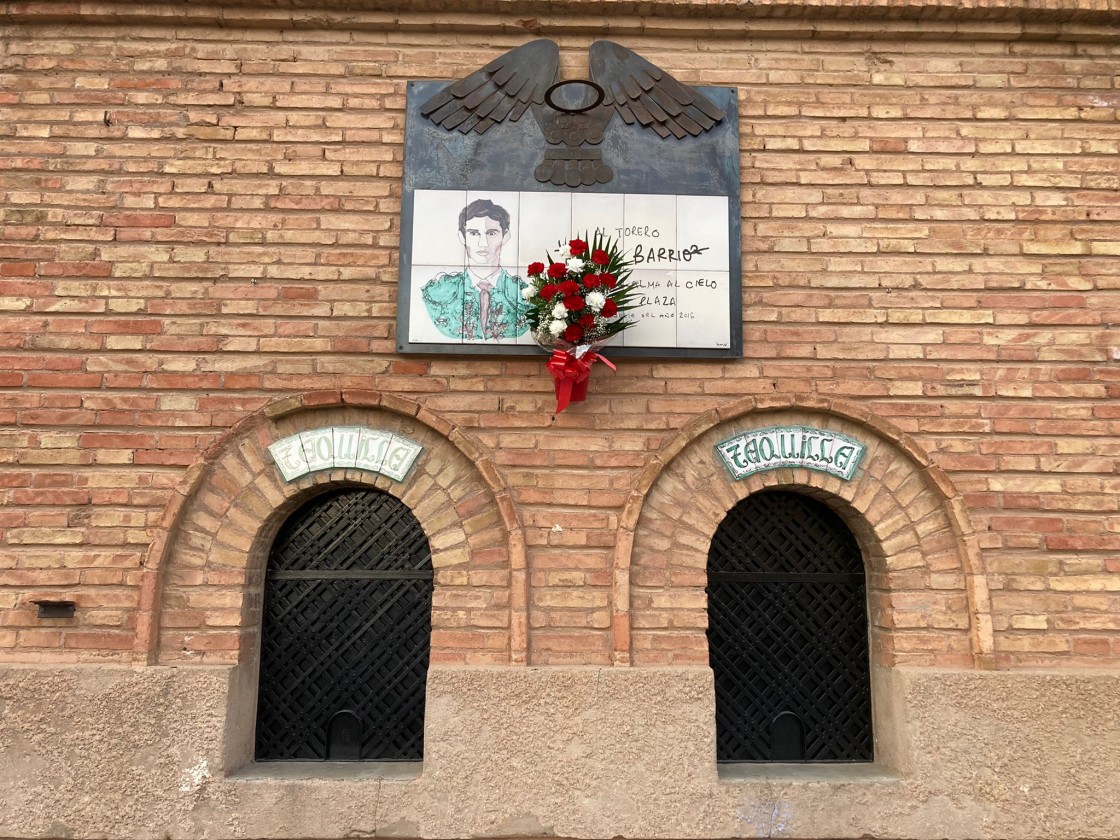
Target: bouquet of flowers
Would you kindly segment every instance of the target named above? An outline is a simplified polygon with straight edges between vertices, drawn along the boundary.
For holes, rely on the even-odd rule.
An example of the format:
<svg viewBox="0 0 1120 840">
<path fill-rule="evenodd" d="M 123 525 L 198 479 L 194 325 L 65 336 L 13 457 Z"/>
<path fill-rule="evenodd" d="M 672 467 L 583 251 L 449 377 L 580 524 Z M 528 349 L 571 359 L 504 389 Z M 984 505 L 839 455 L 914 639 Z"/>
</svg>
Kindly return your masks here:
<svg viewBox="0 0 1120 840">
<path fill-rule="evenodd" d="M 527 267 L 529 285 L 521 292 L 528 305 L 526 317 L 534 338 L 543 347 L 554 351 L 548 366 L 555 379 L 558 412 L 563 411 L 570 402 L 586 400 L 587 382 L 591 366 L 596 360 L 601 360 L 613 370 L 614 365 L 597 353 L 598 349 L 616 335 L 634 324 L 625 314 L 633 308 L 634 289 L 629 279 L 633 262 L 625 258 L 618 245 L 601 231 L 596 231 L 590 244 L 584 239 L 574 238 L 555 255 L 547 254 L 548 263 L 534 262 Z"/>
</svg>

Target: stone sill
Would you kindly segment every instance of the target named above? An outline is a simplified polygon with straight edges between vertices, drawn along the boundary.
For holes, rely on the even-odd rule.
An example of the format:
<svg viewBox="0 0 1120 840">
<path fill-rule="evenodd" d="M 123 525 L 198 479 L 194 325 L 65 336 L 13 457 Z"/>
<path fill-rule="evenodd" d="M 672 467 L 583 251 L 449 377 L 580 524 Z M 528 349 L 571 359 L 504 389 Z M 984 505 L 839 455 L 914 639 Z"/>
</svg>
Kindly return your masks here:
<svg viewBox="0 0 1120 840">
<path fill-rule="evenodd" d="M 227 776 L 228 781 L 251 783 L 283 781 L 351 781 L 355 782 L 384 781 L 411 782 L 421 777 L 423 762 L 354 762 L 278 761 L 274 762 L 253 762 Z M 756 764 L 717 764 L 719 783 L 732 785 L 764 783 L 869 784 L 894 784 L 902 782 L 904 778 L 900 773 L 877 764 Z"/>
<path fill-rule="evenodd" d="M 364 781 L 380 780 L 387 781 L 412 781 L 420 777 L 424 763 L 413 761 L 357 761 L 353 762 L 277 761 L 273 762 L 253 762 L 227 776 L 228 780 L 234 782 L 264 782 L 302 780 L 316 781 L 323 780 Z"/>
<path fill-rule="evenodd" d="M 716 767 L 720 784 L 781 783 L 818 783 L 841 784 L 899 783 L 905 779 L 900 773 L 884 766 L 872 763 L 860 764 L 783 764 L 746 763 L 742 764 L 721 764 Z"/>
</svg>

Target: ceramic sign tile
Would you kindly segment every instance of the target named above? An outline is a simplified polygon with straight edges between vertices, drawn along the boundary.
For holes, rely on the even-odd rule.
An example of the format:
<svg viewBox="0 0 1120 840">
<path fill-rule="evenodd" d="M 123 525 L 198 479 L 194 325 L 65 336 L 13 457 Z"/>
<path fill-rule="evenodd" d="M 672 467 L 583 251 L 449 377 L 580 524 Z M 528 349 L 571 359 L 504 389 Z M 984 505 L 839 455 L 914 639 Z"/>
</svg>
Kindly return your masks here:
<svg viewBox="0 0 1120 840">
<path fill-rule="evenodd" d="M 298 434 L 283 439 L 272 444 L 268 448 L 284 479 L 289 482 L 302 475 L 306 474 L 310 469 L 304 456 L 301 439 Z"/>
</svg>

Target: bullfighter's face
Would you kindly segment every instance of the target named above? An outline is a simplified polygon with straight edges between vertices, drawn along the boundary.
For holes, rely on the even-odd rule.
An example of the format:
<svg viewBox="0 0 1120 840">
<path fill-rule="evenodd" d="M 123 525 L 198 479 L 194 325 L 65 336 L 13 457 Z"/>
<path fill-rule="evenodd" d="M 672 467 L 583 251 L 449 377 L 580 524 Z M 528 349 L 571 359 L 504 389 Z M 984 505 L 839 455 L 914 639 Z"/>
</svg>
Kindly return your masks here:
<svg viewBox="0 0 1120 840">
<path fill-rule="evenodd" d="M 502 248 L 510 238 L 509 230 L 503 232 L 499 221 L 486 217 L 477 217 L 467 221 L 463 232 L 459 234 L 464 246 L 468 264 L 479 268 L 500 266 Z"/>
</svg>

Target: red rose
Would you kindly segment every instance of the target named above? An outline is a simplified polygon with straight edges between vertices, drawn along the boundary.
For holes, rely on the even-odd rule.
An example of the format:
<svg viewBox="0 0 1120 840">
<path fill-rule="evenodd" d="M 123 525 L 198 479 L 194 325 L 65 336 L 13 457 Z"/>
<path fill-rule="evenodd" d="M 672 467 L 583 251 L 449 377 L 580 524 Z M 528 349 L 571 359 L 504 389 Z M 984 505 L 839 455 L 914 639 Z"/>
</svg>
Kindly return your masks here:
<svg viewBox="0 0 1120 840">
<path fill-rule="evenodd" d="M 565 276 L 567 272 L 566 266 L 562 263 L 554 263 L 549 266 L 547 273 L 550 278 L 558 279 Z"/>
<path fill-rule="evenodd" d="M 542 274 L 545 270 L 544 264 L 540 262 L 533 262 L 528 265 L 527 270 L 527 275 L 537 275 Z"/>
<path fill-rule="evenodd" d="M 572 324 L 568 326 L 565 330 L 562 336 L 566 341 L 573 343 L 579 340 L 583 336 L 584 332 L 580 326 Z"/>
<path fill-rule="evenodd" d="M 583 279 L 583 285 L 588 289 L 593 289 L 599 287 L 600 283 L 600 276 L 593 274 L 586 274 Z"/>
<path fill-rule="evenodd" d="M 609 289 L 615 288 L 617 281 L 615 275 L 605 272 L 599 275 L 600 280 L 603 286 Z"/>
<path fill-rule="evenodd" d="M 579 284 L 571 280 L 567 280 L 559 285 L 559 289 L 562 294 L 567 297 L 577 294 L 580 290 Z"/>
<path fill-rule="evenodd" d="M 577 311 L 584 308 L 585 304 L 584 298 L 578 295 L 570 295 L 572 296 L 565 297 L 563 303 L 566 309 L 570 311 Z"/>
<path fill-rule="evenodd" d="M 608 265 L 610 261 L 609 253 L 601 249 L 595 249 L 592 254 L 591 259 L 595 265 L 604 266 Z"/>
<path fill-rule="evenodd" d="M 617 304 L 611 300 L 607 300 L 601 311 L 602 317 L 607 318 L 611 317 L 617 314 L 618 310 Z"/>
<path fill-rule="evenodd" d="M 569 247 L 570 251 L 573 256 L 579 256 L 587 252 L 588 246 L 585 241 L 578 239 L 574 239 L 569 242 Z"/>
<path fill-rule="evenodd" d="M 594 326 L 595 319 L 594 315 L 589 314 L 583 316 L 579 319 L 579 323 L 583 328 L 589 329 Z"/>
<path fill-rule="evenodd" d="M 549 300 L 555 296 L 559 291 L 559 286 L 550 283 L 543 286 L 540 291 L 540 296 L 546 300 Z"/>
</svg>

